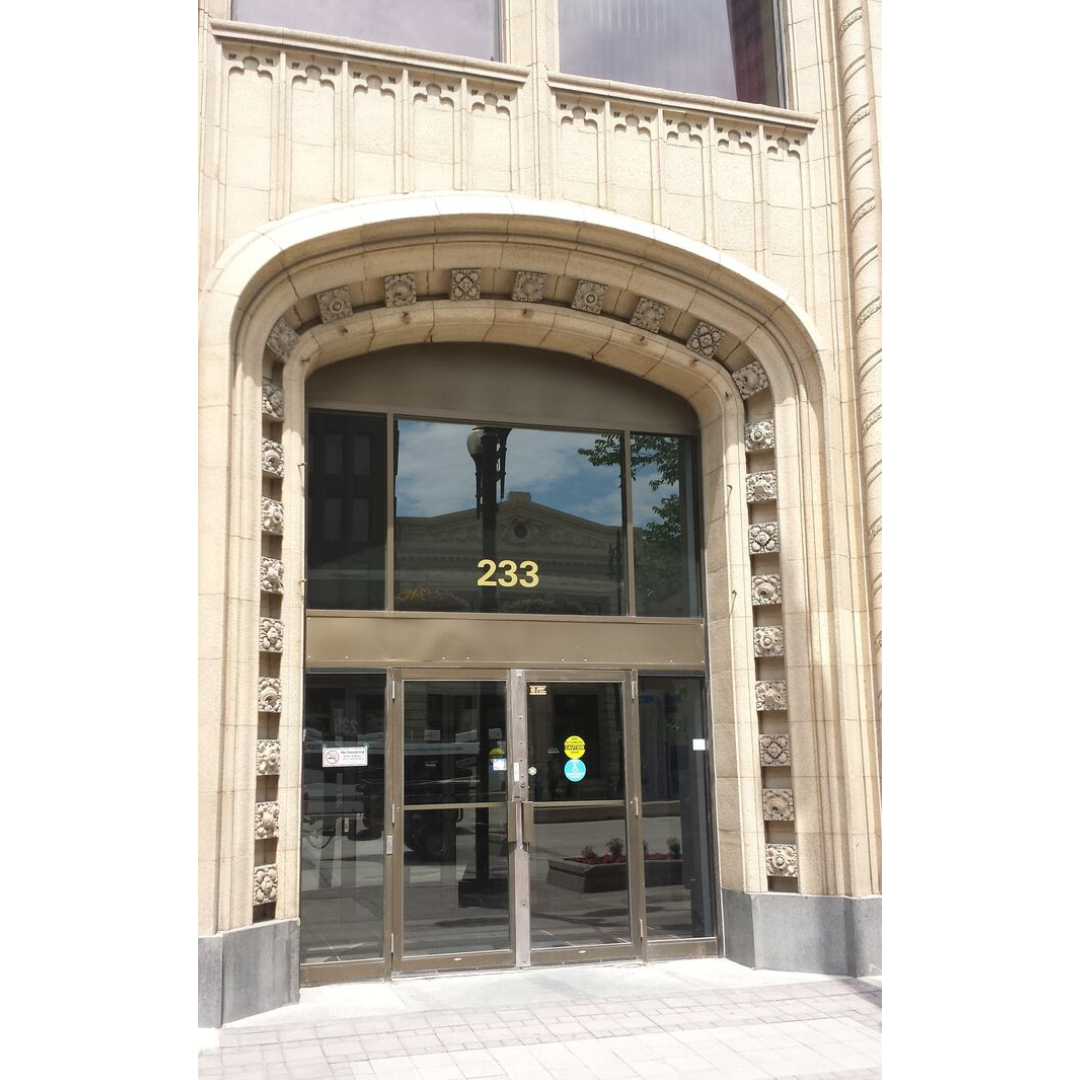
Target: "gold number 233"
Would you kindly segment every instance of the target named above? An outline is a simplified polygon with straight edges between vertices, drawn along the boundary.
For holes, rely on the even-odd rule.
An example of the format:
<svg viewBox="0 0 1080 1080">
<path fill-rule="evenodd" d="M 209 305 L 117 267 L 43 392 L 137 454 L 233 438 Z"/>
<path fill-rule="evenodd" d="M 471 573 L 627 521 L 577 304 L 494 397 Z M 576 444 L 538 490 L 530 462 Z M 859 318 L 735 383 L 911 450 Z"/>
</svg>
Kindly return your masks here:
<svg viewBox="0 0 1080 1080">
<path fill-rule="evenodd" d="M 538 564 L 530 559 L 518 563 L 512 560 L 503 560 L 498 563 L 491 559 L 480 559 L 476 567 L 485 571 L 477 580 L 477 585 L 491 587 L 501 586 L 508 588 L 519 586 L 523 588 L 533 588 L 539 583 Z M 502 572 L 500 576 L 495 577 L 496 569 Z M 519 570 L 522 576 L 518 576 Z"/>
</svg>

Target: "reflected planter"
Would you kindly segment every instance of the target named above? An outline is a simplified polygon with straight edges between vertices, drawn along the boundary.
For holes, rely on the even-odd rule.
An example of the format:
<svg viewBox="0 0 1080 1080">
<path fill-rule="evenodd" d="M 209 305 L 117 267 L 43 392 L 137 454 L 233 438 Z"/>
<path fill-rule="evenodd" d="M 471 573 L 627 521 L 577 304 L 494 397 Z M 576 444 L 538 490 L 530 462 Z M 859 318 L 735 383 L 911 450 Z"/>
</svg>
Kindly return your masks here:
<svg viewBox="0 0 1080 1080">
<path fill-rule="evenodd" d="M 566 859 L 551 859 L 548 863 L 547 883 L 581 893 L 586 893 L 625 890 L 627 886 L 627 862 L 589 864 Z M 645 888 L 669 885 L 681 885 L 683 878 L 683 859 L 648 859 L 645 863 Z"/>
</svg>

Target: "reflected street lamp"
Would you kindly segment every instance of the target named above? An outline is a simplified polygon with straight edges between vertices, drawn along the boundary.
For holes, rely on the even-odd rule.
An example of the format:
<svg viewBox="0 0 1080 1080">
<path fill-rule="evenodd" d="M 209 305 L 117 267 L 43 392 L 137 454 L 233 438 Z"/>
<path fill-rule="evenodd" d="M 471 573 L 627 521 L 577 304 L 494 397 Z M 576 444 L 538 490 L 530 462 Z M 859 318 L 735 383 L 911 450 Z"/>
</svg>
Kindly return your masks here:
<svg viewBox="0 0 1080 1080">
<path fill-rule="evenodd" d="M 512 427 L 478 427 L 471 430 L 467 438 L 467 449 L 475 464 L 477 517 L 482 521 L 482 548 L 481 557 L 497 562 L 496 523 L 499 500 L 505 496 L 506 458 L 506 446 Z M 497 611 L 497 598 L 493 590 L 481 588 L 480 611 Z"/>
</svg>

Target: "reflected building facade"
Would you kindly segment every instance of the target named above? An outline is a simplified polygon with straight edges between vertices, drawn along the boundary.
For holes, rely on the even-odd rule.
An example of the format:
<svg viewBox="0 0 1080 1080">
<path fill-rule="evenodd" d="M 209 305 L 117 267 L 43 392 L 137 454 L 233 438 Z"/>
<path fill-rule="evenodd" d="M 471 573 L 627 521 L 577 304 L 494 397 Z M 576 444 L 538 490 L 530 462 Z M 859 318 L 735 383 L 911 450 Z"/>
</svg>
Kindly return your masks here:
<svg viewBox="0 0 1080 1080">
<path fill-rule="evenodd" d="M 200 1024 L 213 1026 L 297 1000 L 301 986 L 418 973 L 722 955 L 751 966 L 860 975 L 880 971 L 880 203 L 877 129 L 880 4 L 866 0 L 416 0 L 405 9 L 362 0 L 200 0 Z"/>
</svg>

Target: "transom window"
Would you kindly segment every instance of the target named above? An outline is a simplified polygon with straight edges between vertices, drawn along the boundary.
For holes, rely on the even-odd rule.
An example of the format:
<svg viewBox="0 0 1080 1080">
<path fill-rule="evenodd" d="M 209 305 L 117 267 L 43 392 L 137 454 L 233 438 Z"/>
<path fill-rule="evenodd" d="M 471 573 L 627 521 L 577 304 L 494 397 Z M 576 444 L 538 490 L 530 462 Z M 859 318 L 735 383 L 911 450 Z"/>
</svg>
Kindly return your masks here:
<svg viewBox="0 0 1080 1080">
<path fill-rule="evenodd" d="M 394 417 L 359 412 L 311 411 L 308 456 L 308 540 L 307 603 L 309 608 L 611 616 L 696 617 L 701 615 L 696 440 L 689 436 L 620 431 L 567 430 L 527 425 Z"/>
</svg>

